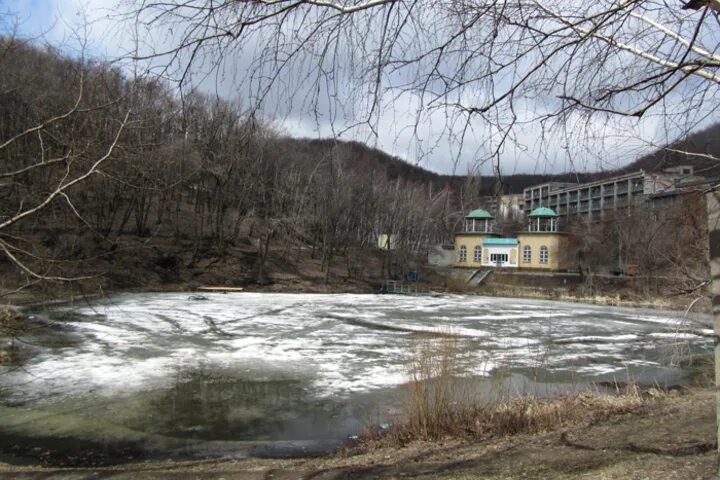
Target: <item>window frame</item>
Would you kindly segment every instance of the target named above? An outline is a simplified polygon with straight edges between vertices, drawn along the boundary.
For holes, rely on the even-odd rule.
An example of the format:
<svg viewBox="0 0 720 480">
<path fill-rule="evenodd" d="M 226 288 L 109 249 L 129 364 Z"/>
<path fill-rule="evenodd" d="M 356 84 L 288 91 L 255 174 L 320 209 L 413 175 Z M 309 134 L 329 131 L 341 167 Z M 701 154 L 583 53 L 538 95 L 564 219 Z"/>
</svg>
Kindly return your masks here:
<svg viewBox="0 0 720 480">
<path fill-rule="evenodd" d="M 548 264 L 549 262 L 549 250 L 547 246 L 543 245 L 542 245 L 539 250 L 539 263 L 544 264 Z"/>
<path fill-rule="evenodd" d="M 461 263 L 466 263 L 467 261 L 467 248 L 465 245 L 461 245 L 459 248 L 458 262 Z"/>
<path fill-rule="evenodd" d="M 523 263 L 531 263 L 532 261 L 532 247 L 529 245 L 525 245 L 523 248 Z"/>
<path fill-rule="evenodd" d="M 477 244 L 474 248 L 473 253 L 473 261 L 476 263 L 482 263 L 482 258 L 483 250 L 482 246 L 478 245 Z"/>
</svg>

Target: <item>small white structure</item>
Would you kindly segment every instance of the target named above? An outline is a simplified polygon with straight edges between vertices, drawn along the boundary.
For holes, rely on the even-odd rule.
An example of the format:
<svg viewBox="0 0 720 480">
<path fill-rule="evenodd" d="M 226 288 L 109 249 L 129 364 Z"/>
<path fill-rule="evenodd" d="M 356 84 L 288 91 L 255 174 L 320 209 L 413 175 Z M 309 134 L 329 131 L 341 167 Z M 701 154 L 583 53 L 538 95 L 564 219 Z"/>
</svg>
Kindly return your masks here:
<svg viewBox="0 0 720 480">
<path fill-rule="evenodd" d="M 398 240 L 398 236 L 395 234 L 379 234 L 377 242 L 377 248 L 381 250 L 394 250 L 397 248 Z"/>
<path fill-rule="evenodd" d="M 493 267 L 518 268 L 518 240 L 515 238 L 484 238 L 482 241 L 482 266 Z"/>
</svg>

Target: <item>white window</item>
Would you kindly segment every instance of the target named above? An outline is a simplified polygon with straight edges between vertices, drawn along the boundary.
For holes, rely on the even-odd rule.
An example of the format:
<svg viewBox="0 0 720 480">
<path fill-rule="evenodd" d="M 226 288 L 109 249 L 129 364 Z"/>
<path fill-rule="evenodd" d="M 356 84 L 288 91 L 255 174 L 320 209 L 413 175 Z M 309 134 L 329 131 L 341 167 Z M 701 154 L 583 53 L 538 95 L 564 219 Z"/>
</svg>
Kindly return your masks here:
<svg viewBox="0 0 720 480">
<path fill-rule="evenodd" d="M 531 246 L 527 245 L 526 244 L 523 248 L 523 262 L 526 263 L 531 263 L 532 259 L 532 251 Z"/>
<path fill-rule="evenodd" d="M 459 251 L 459 263 L 463 263 L 467 262 L 467 249 L 465 245 L 461 245 Z"/>
<path fill-rule="evenodd" d="M 474 252 L 473 261 L 476 263 L 481 263 L 482 259 L 482 247 L 480 246 L 475 246 L 474 248 Z"/>
<path fill-rule="evenodd" d="M 548 247 L 546 246 L 541 246 L 540 249 L 540 255 L 539 259 L 540 263 L 546 264 L 549 260 L 549 256 Z"/>
</svg>

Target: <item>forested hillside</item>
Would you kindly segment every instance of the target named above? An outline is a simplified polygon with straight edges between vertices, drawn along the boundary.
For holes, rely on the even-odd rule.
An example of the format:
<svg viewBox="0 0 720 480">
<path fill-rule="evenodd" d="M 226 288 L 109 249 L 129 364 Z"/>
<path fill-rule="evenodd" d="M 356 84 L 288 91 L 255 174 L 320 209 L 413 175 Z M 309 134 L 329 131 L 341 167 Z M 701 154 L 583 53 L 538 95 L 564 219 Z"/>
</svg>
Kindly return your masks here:
<svg viewBox="0 0 720 480">
<path fill-rule="evenodd" d="M 0 260 L 3 264 L 2 291 L 80 277 L 103 286 L 128 288 L 149 284 L 168 284 L 192 281 L 222 283 L 272 282 L 274 273 L 313 276 L 331 282 L 339 275 L 346 280 L 395 274 L 423 259 L 429 243 L 448 242 L 465 212 L 479 205 L 479 197 L 494 194 L 497 182 L 491 177 L 442 176 L 357 142 L 289 138 L 278 133 L 270 121 L 246 114 L 241 99 L 232 101 L 191 92 L 181 97 L 160 81 L 145 78 L 133 79 L 107 64 L 72 59 L 50 48 L 6 37 L 0 43 Z M 517 175 L 502 177 L 502 193 L 521 192 L 524 187 L 544 181 L 587 181 L 601 174 Z M 376 252 L 378 234 L 395 233 L 399 248 L 391 252 Z M 701 151 L 713 153 L 712 130 L 687 140 Z M 652 162 L 661 165 L 656 154 L 627 167 L 649 169 Z M 312 275 L 298 269 L 299 262 L 313 263 Z"/>
<path fill-rule="evenodd" d="M 425 253 L 426 244 L 446 239 L 455 227 L 454 222 L 473 201 L 455 179 L 443 178 L 358 143 L 291 139 L 280 136 L 269 122 L 243 113 L 242 101 L 228 101 L 194 92 L 179 98 L 159 81 L 129 78 L 108 65 L 70 59 L 53 50 L 6 37 L 0 43 L 0 216 L 0 256 L 5 272 L 15 272 L 3 281 L 5 291 L 46 280 L 103 275 L 109 286 L 133 287 L 151 280 L 161 283 L 186 281 L 183 271 L 204 265 L 204 272 L 218 272 L 230 264 L 233 278 L 207 277 L 206 282 L 269 282 L 268 261 L 277 270 L 292 269 L 294 261 L 306 255 L 315 261 L 328 282 L 334 265 L 341 264 L 348 272 L 374 254 L 379 233 L 395 233 L 400 248 L 379 258 L 382 275 Z"/>
</svg>

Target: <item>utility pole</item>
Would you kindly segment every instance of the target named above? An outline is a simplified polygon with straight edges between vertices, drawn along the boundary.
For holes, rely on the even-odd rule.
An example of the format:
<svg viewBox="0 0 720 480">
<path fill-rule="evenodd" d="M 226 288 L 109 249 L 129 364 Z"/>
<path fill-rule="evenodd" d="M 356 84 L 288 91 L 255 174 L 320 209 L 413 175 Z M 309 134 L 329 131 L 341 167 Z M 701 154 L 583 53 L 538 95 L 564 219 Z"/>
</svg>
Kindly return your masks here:
<svg viewBox="0 0 720 480">
<path fill-rule="evenodd" d="M 716 398 L 716 416 L 718 420 L 717 431 L 718 444 L 720 447 L 720 326 L 720 191 L 715 190 L 706 194 L 706 204 L 708 220 L 709 259 L 711 280 L 710 287 L 713 320 L 714 334 L 715 394 Z M 720 450 L 716 453 L 720 454 Z M 718 475 L 720 478 L 720 471 Z"/>
</svg>

